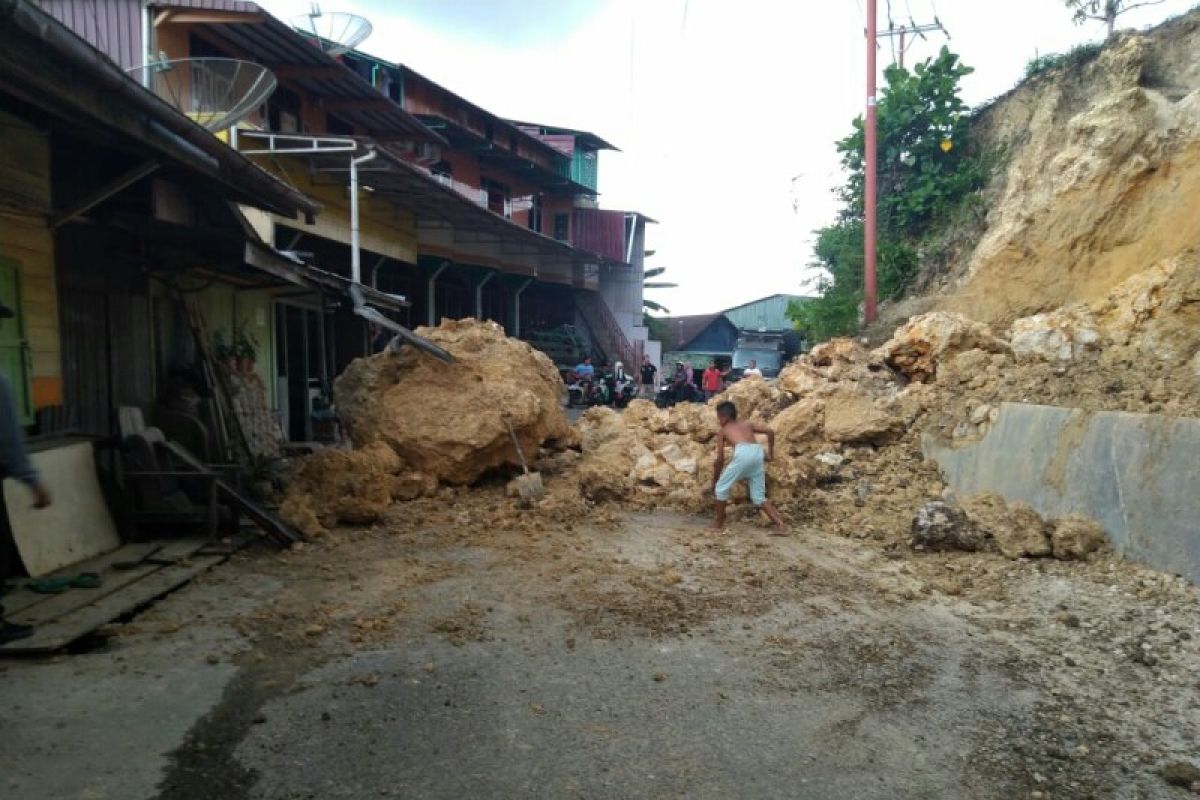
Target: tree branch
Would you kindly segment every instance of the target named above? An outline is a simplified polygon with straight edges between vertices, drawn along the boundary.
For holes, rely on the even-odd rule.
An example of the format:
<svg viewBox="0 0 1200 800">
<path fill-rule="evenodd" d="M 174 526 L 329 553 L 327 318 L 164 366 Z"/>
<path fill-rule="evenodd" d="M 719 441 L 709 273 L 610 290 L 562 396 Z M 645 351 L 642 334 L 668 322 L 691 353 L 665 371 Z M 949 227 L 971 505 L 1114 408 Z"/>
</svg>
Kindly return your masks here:
<svg viewBox="0 0 1200 800">
<path fill-rule="evenodd" d="M 1162 4 L 1166 0 L 1144 0 L 1140 2 L 1122 7 L 1118 12 L 1118 15 L 1141 7 L 1152 6 Z"/>
</svg>

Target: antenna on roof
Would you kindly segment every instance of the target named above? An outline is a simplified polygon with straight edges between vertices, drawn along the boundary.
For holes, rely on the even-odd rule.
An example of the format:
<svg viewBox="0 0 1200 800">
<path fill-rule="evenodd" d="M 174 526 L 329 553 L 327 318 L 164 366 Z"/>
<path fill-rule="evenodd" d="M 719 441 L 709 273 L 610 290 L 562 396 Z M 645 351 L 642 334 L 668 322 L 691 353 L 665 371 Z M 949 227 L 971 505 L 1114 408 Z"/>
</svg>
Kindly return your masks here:
<svg viewBox="0 0 1200 800">
<path fill-rule="evenodd" d="M 170 60 L 161 57 L 153 62 L 127 70 L 130 76 L 138 79 L 159 97 L 202 126 L 213 132 L 230 128 L 256 110 L 274 91 L 277 82 L 272 72 L 260 64 L 228 58 L 190 58 Z"/>
<path fill-rule="evenodd" d="M 311 39 L 327 53 L 333 56 L 341 55 L 354 49 L 371 35 L 373 28 L 371 23 L 365 18 L 359 15 L 346 12 L 323 12 L 320 8 L 318 2 L 312 2 L 310 13 L 293 17 L 289 22 L 294 30 Z"/>
</svg>

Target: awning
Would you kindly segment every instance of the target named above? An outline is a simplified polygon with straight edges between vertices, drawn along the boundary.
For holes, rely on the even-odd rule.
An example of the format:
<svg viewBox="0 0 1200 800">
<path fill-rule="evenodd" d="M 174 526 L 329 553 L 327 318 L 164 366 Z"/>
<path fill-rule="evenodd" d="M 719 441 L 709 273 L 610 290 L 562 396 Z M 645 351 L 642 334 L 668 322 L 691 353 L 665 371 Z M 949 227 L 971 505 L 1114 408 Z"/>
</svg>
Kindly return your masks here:
<svg viewBox="0 0 1200 800">
<path fill-rule="evenodd" d="M 261 169 L 125 74 L 114 62 L 28 0 L 0 0 L 0 91 L 17 97 L 63 123 L 73 135 L 102 141 L 108 146 L 161 155 L 197 175 L 221 185 L 226 195 L 237 201 L 291 218 L 301 213 L 311 218 L 321 207 L 302 193 Z"/>
<path fill-rule="evenodd" d="M 280 251 L 260 241 L 251 240 L 245 243 L 245 264 L 293 284 L 322 292 L 329 292 L 351 298 L 350 290 L 353 283 L 349 278 L 323 270 L 304 261 L 291 253 Z M 366 302 L 379 308 L 396 311 L 407 308 L 410 304 L 404 296 L 389 294 L 367 286 L 359 285 L 363 298 Z"/>
<path fill-rule="evenodd" d="M 491 211 L 452 187 L 439 182 L 423 168 L 406 160 L 372 137 L 336 137 L 337 142 L 355 142 L 359 153 L 375 150 L 379 156 L 359 168 L 360 191 L 414 213 L 418 230 L 432 237 L 441 232 L 453 236 L 462 245 L 497 245 L 505 258 L 538 258 L 543 267 L 629 267 L 623 262 L 613 260 L 549 237 Z M 323 151 L 318 142 L 335 140 L 330 137 L 313 137 L 313 146 L 306 148 L 298 147 L 290 153 L 283 147 L 273 150 L 272 139 L 297 140 L 305 137 L 298 135 L 280 135 L 242 130 L 236 140 L 244 153 L 302 160 L 309 171 L 342 185 L 348 185 L 350 152 L 333 148 Z"/>
<path fill-rule="evenodd" d="M 161 24 L 171 24 L 172 15 L 195 9 L 196 14 L 179 17 L 233 57 L 254 61 L 269 68 L 278 80 L 294 85 L 311 97 L 320 98 L 324 110 L 383 140 L 407 139 L 420 142 L 445 143 L 443 139 L 349 68 L 305 37 L 255 4 L 241 0 L 163 0 L 150 5 L 166 13 Z M 221 12 L 220 18 L 217 14 L 199 12 Z"/>
</svg>

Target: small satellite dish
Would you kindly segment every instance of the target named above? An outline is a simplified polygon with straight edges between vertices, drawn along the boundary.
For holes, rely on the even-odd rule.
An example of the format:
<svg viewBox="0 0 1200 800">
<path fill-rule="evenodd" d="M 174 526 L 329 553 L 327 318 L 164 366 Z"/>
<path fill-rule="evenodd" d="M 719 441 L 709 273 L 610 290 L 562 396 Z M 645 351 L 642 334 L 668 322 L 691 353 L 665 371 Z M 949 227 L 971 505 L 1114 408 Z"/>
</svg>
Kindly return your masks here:
<svg viewBox="0 0 1200 800">
<path fill-rule="evenodd" d="M 323 12 L 315 2 L 310 13 L 291 18 L 291 26 L 301 34 L 314 39 L 319 46 L 328 54 L 335 56 L 351 51 L 368 38 L 373 30 L 371 23 L 364 17 L 352 13 L 342 12 Z"/>
<path fill-rule="evenodd" d="M 161 60 L 131 69 L 128 74 L 203 127 L 213 132 L 228 129 L 256 110 L 274 91 L 277 82 L 270 70 L 260 64 L 228 58 L 188 58 L 172 60 Z"/>
</svg>

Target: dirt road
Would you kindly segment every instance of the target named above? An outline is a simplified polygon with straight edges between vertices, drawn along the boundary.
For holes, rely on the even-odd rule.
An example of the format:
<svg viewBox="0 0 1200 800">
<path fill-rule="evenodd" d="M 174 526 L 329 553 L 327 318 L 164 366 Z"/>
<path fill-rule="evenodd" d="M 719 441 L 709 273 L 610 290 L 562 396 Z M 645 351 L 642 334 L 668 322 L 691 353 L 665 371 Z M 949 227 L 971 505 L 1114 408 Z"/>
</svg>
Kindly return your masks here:
<svg viewBox="0 0 1200 800">
<path fill-rule="evenodd" d="M 1200 719 L 1197 673 L 1200 611 L 1195 592 L 1180 581 L 1102 557 L 1090 563 L 1011 562 L 989 554 L 919 555 L 811 531 L 777 539 L 744 519 L 725 537 L 705 530 L 698 519 L 666 514 L 601 514 L 582 524 L 494 525 L 486 512 L 507 502 L 498 493 L 457 506 L 398 506 L 391 519 L 369 531 L 344 531 L 288 554 L 247 553 L 120 628 L 98 649 L 45 662 L 0 663 L 0 759 L 0 793 L 13 798 L 513 798 L 1167 798 L 1188 796 L 1161 776 L 1167 764 L 1195 761 Z"/>
</svg>

